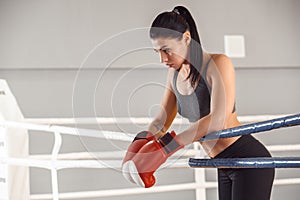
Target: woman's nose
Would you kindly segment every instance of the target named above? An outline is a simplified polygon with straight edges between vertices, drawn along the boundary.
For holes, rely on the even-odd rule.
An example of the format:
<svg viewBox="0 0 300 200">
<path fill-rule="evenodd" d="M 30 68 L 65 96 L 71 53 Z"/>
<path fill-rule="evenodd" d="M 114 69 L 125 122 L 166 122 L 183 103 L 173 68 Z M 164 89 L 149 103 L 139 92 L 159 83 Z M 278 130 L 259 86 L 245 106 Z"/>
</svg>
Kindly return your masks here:
<svg viewBox="0 0 300 200">
<path fill-rule="evenodd" d="M 166 53 L 162 52 L 160 52 L 160 61 L 161 63 L 165 63 L 168 62 L 168 57 Z"/>
</svg>

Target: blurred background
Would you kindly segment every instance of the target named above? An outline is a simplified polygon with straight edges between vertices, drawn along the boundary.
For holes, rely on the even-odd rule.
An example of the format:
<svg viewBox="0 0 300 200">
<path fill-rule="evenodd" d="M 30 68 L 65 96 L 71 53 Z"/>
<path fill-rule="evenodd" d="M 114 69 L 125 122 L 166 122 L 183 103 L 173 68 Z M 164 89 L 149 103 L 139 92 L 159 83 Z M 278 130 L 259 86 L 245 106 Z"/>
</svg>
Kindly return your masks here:
<svg viewBox="0 0 300 200">
<path fill-rule="evenodd" d="M 236 70 L 236 102 L 238 115 L 254 115 L 299 113 L 300 107 L 300 36 L 300 0 L 237 0 L 217 1 L 199 0 L 171 1 L 150 0 L 126 0 L 122 1 L 112 0 L 29 0 L 25 1 L 11 0 L 0 0 L 0 78 L 7 81 L 20 106 L 25 118 L 117 117 L 154 117 L 157 110 L 163 93 L 166 80 L 167 68 L 159 63 L 159 57 L 151 48 L 151 43 L 148 37 L 148 28 L 155 17 L 163 11 L 171 11 L 175 5 L 184 5 L 189 9 L 196 21 L 203 47 L 207 52 L 232 54 L 231 58 Z M 59 171 L 59 192 L 65 192 L 134 187 L 125 181 L 118 169 L 67 169 Z M 99 141 L 77 137 L 64 136 L 61 153 L 91 150 L 102 151 L 126 148 L 127 143 L 112 143 L 108 141 Z M 254 135 L 267 145 L 282 144 L 296 144 L 300 142 L 299 128 L 294 128 L 274 130 L 268 133 Z M 165 169 L 158 172 L 158 185 L 192 182 L 194 178 L 192 169 Z M 195 199 L 195 190 L 145 194 L 141 195 L 95 198 L 101 200 L 126 199 Z M 32 194 L 43 193 L 51 193 L 50 172 L 42 169 L 30 168 L 30 189 Z M 30 154 L 44 154 L 52 151 L 53 135 L 33 132 L 30 135 Z M 299 199 L 299 185 L 274 186 L 271 200 L 292 199 Z M 89 128 L 135 133 L 147 127 L 135 124 L 122 125 L 117 124 L 102 126 L 83 126 Z M 276 178 L 300 177 L 300 169 L 276 169 Z M 216 189 L 207 189 L 207 199 L 214 200 L 218 198 Z M 216 169 L 206 170 L 207 180 L 216 180 Z M 297 156 L 300 152 L 284 152 L 272 154 L 276 156 Z M 186 125 L 177 125 L 172 128 L 178 131 L 185 129 Z"/>
</svg>

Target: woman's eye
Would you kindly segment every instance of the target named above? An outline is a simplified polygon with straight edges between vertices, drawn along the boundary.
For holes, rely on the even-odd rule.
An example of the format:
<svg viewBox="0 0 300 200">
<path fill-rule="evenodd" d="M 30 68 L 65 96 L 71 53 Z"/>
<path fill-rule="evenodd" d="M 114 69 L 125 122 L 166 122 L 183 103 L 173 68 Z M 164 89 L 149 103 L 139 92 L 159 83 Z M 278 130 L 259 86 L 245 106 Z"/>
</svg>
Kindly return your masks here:
<svg viewBox="0 0 300 200">
<path fill-rule="evenodd" d="M 170 53 L 172 51 L 169 49 L 164 49 L 163 51 L 166 53 Z"/>
</svg>

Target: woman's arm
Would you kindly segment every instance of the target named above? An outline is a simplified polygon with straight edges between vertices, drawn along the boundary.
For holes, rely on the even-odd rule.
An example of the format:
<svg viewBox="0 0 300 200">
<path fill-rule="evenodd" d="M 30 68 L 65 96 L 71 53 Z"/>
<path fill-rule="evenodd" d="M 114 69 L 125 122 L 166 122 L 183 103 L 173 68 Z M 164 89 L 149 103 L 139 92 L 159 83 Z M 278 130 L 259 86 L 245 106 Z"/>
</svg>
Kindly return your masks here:
<svg viewBox="0 0 300 200">
<path fill-rule="evenodd" d="M 165 134 L 165 133 L 171 125 L 173 121 L 176 116 L 177 112 L 176 97 L 173 91 L 172 82 L 174 74 L 174 70 L 173 69 L 169 69 L 165 91 L 160 105 L 160 109 L 158 113 L 150 125 L 149 124 L 148 130 L 156 135 L 156 138 L 158 138 Z"/>
<path fill-rule="evenodd" d="M 207 71 L 207 79 L 208 83 L 211 88 L 211 103 L 210 114 L 202 118 L 195 123 L 194 123 L 187 129 L 180 134 L 178 136 L 182 142 L 186 145 L 198 140 L 209 133 L 214 131 L 223 129 L 227 127 L 228 120 L 232 113 L 235 101 L 235 71 L 230 59 L 226 56 L 221 54 L 214 57 Z"/>
</svg>

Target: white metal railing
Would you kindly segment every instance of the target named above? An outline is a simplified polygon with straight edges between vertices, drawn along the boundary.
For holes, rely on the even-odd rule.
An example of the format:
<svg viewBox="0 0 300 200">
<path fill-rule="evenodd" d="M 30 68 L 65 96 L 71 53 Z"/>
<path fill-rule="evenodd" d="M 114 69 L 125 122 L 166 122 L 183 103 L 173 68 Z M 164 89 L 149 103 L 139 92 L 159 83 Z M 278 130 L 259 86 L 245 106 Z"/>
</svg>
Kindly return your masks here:
<svg viewBox="0 0 300 200">
<path fill-rule="evenodd" d="M 105 159 L 111 158 L 114 160 L 105 160 L 105 165 L 97 160 L 90 160 L 94 158 L 89 152 L 82 152 L 63 154 L 58 154 L 61 147 L 62 139 L 61 134 L 67 134 L 77 136 L 91 137 L 116 140 L 126 141 L 130 142 L 134 136 L 129 134 L 110 131 L 100 131 L 88 129 L 83 129 L 60 126 L 52 125 L 48 124 L 69 124 L 80 123 L 87 124 L 91 123 L 91 119 L 57 119 L 58 118 L 47 121 L 46 119 L 26 119 L 25 122 L 0 121 L 0 127 L 9 128 L 20 128 L 30 130 L 35 130 L 52 133 L 55 139 L 51 155 L 32 155 L 27 158 L 0 158 L 0 164 L 35 167 L 49 169 L 51 173 L 52 194 L 32 194 L 30 199 L 51 199 L 55 200 L 62 199 L 72 199 L 87 198 L 111 196 L 128 195 L 155 192 L 162 192 L 184 190 L 196 190 L 197 194 L 196 199 L 204 199 L 206 189 L 218 187 L 216 182 L 207 182 L 205 179 L 205 173 L 204 169 L 195 169 L 195 182 L 191 183 L 177 184 L 158 186 L 148 189 L 138 188 L 115 189 L 96 191 L 73 192 L 67 193 L 59 193 L 58 188 L 57 171 L 61 169 L 72 168 L 107 168 L 108 164 L 113 167 L 119 167 L 122 159 L 125 153 L 124 151 L 113 151 L 105 153 L 101 152 L 101 156 L 96 158 Z M 127 123 L 136 123 L 145 124 L 151 121 L 149 118 L 119 118 L 115 119 L 111 118 L 107 119 L 101 118 L 97 118 L 97 122 L 102 124 Z M 244 123 L 263 121 L 287 115 L 265 115 L 263 116 L 248 116 L 240 117 L 239 120 Z M 300 151 L 300 145 L 278 145 L 266 146 L 271 151 Z M 281 185 L 300 184 L 300 178 L 283 179 L 275 180 L 274 185 Z M 168 161 L 168 167 L 188 167 L 187 159 L 181 159 L 174 162 Z M 193 149 L 185 150 L 183 156 L 188 157 L 196 156 L 199 152 L 199 146 L 196 142 Z M 180 119 L 176 119 L 174 123 L 186 123 Z M 97 152 L 93 152 L 93 155 L 97 154 Z M 92 120 L 95 124 L 95 119 Z"/>
</svg>

